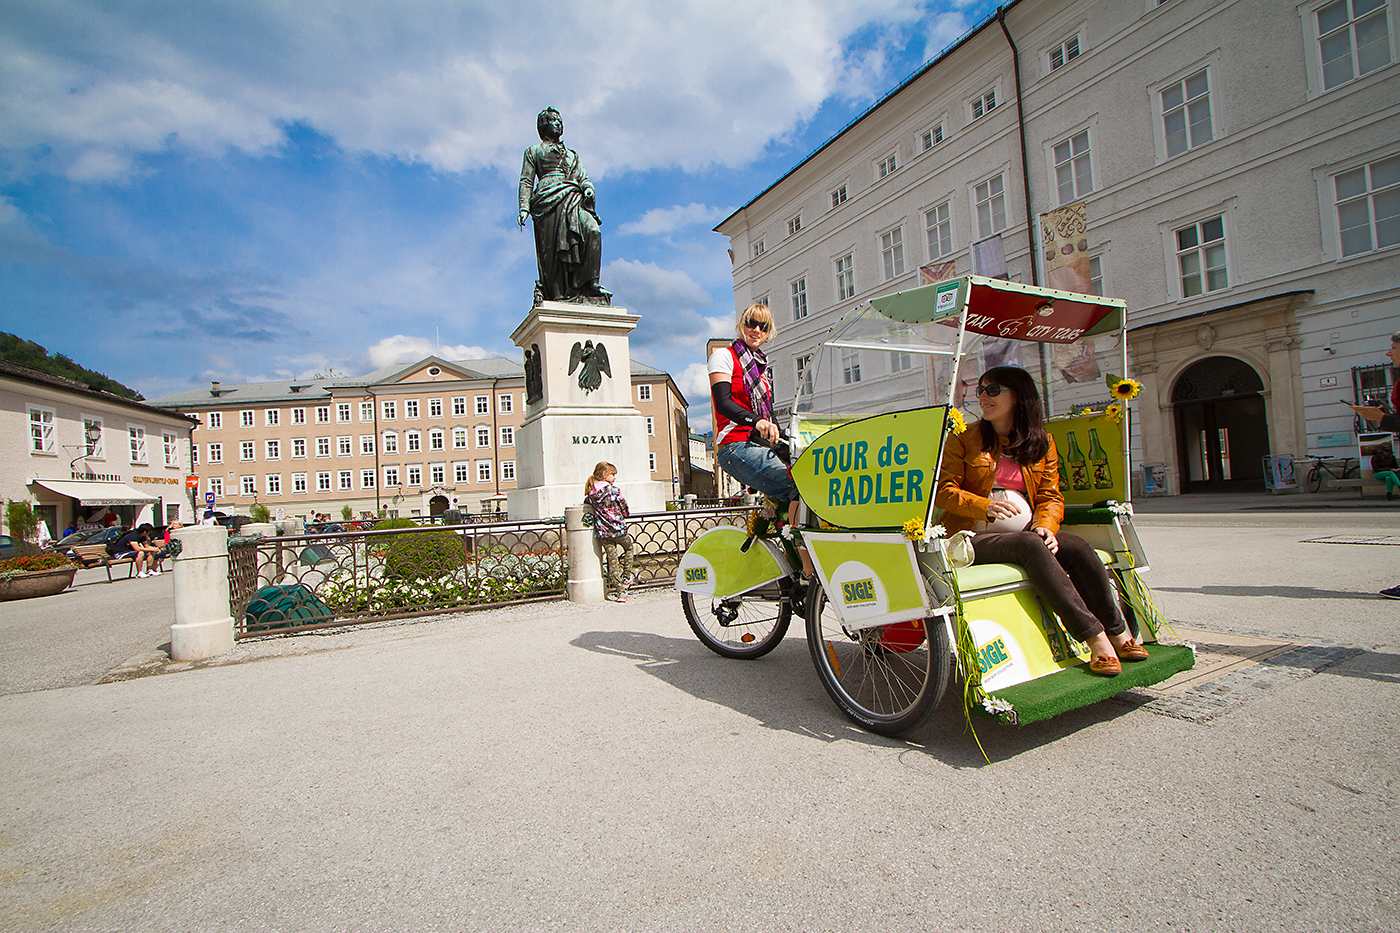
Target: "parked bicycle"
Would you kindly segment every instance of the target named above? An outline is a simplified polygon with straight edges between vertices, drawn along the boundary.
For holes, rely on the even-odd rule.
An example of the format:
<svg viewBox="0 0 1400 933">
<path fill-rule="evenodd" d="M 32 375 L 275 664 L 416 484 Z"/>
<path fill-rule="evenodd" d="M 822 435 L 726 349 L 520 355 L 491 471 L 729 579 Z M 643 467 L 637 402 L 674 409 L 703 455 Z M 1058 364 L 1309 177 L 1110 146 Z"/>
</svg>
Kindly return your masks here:
<svg viewBox="0 0 1400 933">
<path fill-rule="evenodd" d="M 1304 487 L 1308 493 L 1315 493 L 1320 490 L 1322 483 L 1322 476 L 1324 472 L 1334 479 L 1353 479 L 1360 478 L 1360 461 L 1355 458 L 1330 458 L 1320 457 L 1314 459 L 1305 479 Z"/>
</svg>

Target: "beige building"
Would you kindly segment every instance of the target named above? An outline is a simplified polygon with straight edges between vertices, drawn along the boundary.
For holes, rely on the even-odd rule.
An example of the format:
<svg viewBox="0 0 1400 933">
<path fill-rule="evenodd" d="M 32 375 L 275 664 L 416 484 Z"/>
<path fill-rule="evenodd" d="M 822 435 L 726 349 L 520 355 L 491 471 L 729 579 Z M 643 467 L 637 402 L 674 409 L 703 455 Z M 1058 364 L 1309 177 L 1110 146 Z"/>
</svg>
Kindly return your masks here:
<svg viewBox="0 0 1400 933">
<path fill-rule="evenodd" d="M 193 515 L 186 489 L 193 418 L 90 388 L 72 380 L 0 361 L 0 435 L 16 440 L 15 446 L 0 445 L 0 494 L 6 500 L 29 501 L 55 539 L 69 526 L 88 527 L 110 523 L 163 525 L 172 520 L 190 521 Z"/>
<path fill-rule="evenodd" d="M 409 364 L 395 364 L 357 378 L 231 385 L 212 383 L 209 388 L 155 399 L 150 404 L 194 416 L 199 423 L 193 434 L 201 504 L 211 492 L 218 510 L 246 515 L 256 502 L 290 517 L 310 518 L 317 511 L 339 518 L 345 506 L 355 515 L 428 516 L 451 510 L 474 513 L 505 511 L 505 492 L 516 487 L 516 435 L 527 410 L 522 365 L 505 359 L 447 361 L 431 357 Z M 675 460 L 671 438 L 684 427 L 685 404 L 667 373 L 632 362 L 632 380 L 639 410 L 649 419 L 651 469 L 656 479 Z"/>
<path fill-rule="evenodd" d="M 872 296 L 917 286 L 922 277 L 973 272 L 974 243 L 1000 247 L 1010 279 L 1046 283 L 1040 216 L 1065 204 L 1086 203 L 1093 291 L 1127 300 L 1131 371 L 1145 386 L 1134 406 L 1134 460 L 1165 463 L 1170 492 L 1262 484 L 1261 457 L 1354 452 L 1354 419 L 1338 399 L 1383 398 L 1393 375 L 1380 356 L 1400 318 L 1400 7 L 1398 0 L 1146 0 L 1018 0 L 943 54 L 717 227 L 731 241 L 736 308 L 766 298 L 783 327 L 770 349 L 780 396 L 790 399 L 808 355 L 837 316 Z M 866 379 L 894 376 L 894 362 L 871 353 L 851 371 Z"/>
</svg>

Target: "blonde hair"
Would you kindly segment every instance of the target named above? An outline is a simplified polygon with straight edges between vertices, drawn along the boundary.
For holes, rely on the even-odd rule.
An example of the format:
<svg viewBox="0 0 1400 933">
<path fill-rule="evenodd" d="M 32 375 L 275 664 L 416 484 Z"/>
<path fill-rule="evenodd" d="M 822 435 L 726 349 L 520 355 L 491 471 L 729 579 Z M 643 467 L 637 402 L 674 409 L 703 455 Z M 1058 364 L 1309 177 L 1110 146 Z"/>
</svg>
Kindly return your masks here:
<svg viewBox="0 0 1400 933">
<path fill-rule="evenodd" d="M 751 317 L 759 321 L 766 322 L 769 326 L 766 340 L 770 340 L 776 337 L 778 330 L 777 325 L 770 308 L 767 304 L 755 302 L 742 311 L 736 319 L 735 332 L 739 339 L 743 338 L 742 327 L 742 322 L 746 319 Z"/>
<path fill-rule="evenodd" d="M 592 474 L 586 482 L 585 487 L 585 495 L 591 494 L 596 484 L 603 481 L 608 473 L 616 475 L 617 469 L 613 464 L 605 461 L 601 461 L 596 464 Z"/>
</svg>

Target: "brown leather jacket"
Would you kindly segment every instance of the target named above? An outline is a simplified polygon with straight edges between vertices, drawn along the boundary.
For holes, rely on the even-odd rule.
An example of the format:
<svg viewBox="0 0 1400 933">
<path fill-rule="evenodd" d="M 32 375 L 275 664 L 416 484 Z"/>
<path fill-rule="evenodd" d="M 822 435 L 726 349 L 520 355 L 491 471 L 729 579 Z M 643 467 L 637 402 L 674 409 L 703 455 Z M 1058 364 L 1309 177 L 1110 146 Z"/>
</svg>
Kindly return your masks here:
<svg viewBox="0 0 1400 933">
<path fill-rule="evenodd" d="M 982 451 L 980 421 L 971 424 L 962 434 L 949 436 L 945 444 L 934 504 L 945 511 L 939 520 L 949 534 L 972 529 L 975 522 L 986 519 L 996 472 L 996 458 L 992 452 Z M 1054 439 L 1050 437 L 1050 445 L 1045 457 L 1036 464 L 1020 467 L 1034 515 L 1030 527 L 1043 527 L 1054 533 L 1058 532 L 1064 513 L 1063 499 L 1059 490 L 1058 459 Z"/>
</svg>

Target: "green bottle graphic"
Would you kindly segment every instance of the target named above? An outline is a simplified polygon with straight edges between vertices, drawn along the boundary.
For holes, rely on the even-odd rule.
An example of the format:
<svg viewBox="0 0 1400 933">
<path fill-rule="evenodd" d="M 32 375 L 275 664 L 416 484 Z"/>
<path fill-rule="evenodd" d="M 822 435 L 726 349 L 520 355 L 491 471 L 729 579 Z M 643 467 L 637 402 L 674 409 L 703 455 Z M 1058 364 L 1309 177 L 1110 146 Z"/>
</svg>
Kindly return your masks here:
<svg viewBox="0 0 1400 933">
<path fill-rule="evenodd" d="M 1094 489 L 1113 489 L 1113 483 L 1107 454 L 1101 445 L 1095 428 L 1089 428 L 1090 442 L 1089 461 L 1092 475 Z"/>
<path fill-rule="evenodd" d="M 1070 483 L 1074 490 L 1087 490 L 1091 489 L 1088 464 L 1079 446 L 1076 434 L 1071 430 L 1068 435 L 1069 439 L 1069 447 L 1068 456 Z"/>
<path fill-rule="evenodd" d="M 1059 488 L 1063 492 L 1069 490 L 1069 479 L 1067 469 L 1067 461 L 1065 455 L 1059 455 L 1058 460 Z"/>
</svg>

